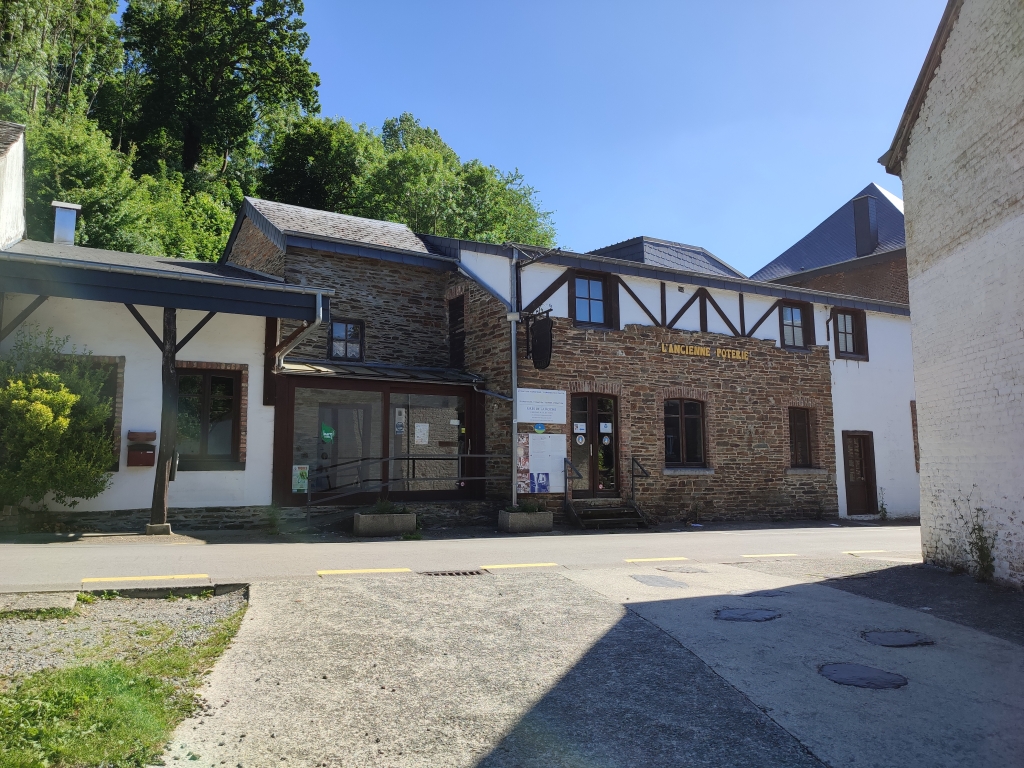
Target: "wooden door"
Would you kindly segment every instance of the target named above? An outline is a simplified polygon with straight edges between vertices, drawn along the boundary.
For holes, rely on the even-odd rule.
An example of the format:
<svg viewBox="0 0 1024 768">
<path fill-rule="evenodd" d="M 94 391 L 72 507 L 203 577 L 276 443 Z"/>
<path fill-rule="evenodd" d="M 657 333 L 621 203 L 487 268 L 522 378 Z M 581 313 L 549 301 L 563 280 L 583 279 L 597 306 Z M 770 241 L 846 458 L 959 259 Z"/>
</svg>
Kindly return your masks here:
<svg viewBox="0 0 1024 768">
<path fill-rule="evenodd" d="M 862 515 L 875 514 L 877 510 L 877 491 L 875 481 L 875 465 L 873 449 L 873 434 L 869 432 L 844 431 L 842 435 L 843 439 L 845 483 L 848 515 Z"/>
<path fill-rule="evenodd" d="M 581 394 L 571 396 L 571 459 L 584 478 L 573 482 L 573 495 L 579 498 L 618 496 L 617 437 L 617 401 L 610 395 Z"/>
</svg>

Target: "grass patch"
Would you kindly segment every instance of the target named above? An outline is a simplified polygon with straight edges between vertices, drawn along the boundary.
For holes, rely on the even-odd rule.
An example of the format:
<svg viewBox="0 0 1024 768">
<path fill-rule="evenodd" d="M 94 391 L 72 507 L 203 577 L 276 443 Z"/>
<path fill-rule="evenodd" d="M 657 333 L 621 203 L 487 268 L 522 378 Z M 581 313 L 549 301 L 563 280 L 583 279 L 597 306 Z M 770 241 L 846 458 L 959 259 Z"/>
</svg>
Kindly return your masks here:
<svg viewBox="0 0 1024 768">
<path fill-rule="evenodd" d="M 160 650 L 151 650 L 130 661 L 108 661 L 35 673 L 0 694 L 0 768 L 26 768 L 95 765 L 123 768 L 151 765 L 158 759 L 174 727 L 196 708 L 195 691 L 203 674 L 211 668 L 236 633 L 245 612 L 244 608 L 218 623 L 204 643 L 191 647 L 173 646 Z"/>
<path fill-rule="evenodd" d="M 70 617 L 74 613 L 74 609 L 64 608 L 46 608 L 42 609 L 12 610 L 0 611 L 0 620 L 11 619 L 42 620 L 62 619 Z"/>
</svg>

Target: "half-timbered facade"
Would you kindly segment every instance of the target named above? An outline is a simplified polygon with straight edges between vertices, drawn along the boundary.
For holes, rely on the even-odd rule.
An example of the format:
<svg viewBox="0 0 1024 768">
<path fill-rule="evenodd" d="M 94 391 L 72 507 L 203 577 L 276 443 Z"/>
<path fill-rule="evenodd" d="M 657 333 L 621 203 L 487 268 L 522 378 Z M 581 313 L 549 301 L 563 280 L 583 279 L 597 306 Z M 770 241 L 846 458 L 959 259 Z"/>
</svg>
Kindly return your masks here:
<svg viewBox="0 0 1024 768">
<path fill-rule="evenodd" d="M 385 490 L 396 499 L 506 498 L 515 493 L 561 507 L 567 480 L 573 503 L 635 506 L 660 519 L 810 516 L 876 512 L 883 499 L 889 510 L 916 514 L 914 450 L 909 414 L 899 430 L 837 429 L 839 369 L 863 371 L 846 389 L 865 402 L 913 399 L 907 305 L 750 280 L 703 249 L 642 237 L 588 254 L 417 235 L 399 225 L 249 199 L 242 210 L 224 261 L 290 283 L 320 285 L 333 289 L 329 322 L 299 345 L 276 370 L 268 365 L 263 396 L 276 405 L 274 497 L 281 504 L 354 502 L 374 498 Z M 279 347 L 293 331 L 289 322 L 268 321 L 266 348 Z M 853 486 L 842 472 L 837 488 L 837 461 L 855 467 Z"/>
</svg>

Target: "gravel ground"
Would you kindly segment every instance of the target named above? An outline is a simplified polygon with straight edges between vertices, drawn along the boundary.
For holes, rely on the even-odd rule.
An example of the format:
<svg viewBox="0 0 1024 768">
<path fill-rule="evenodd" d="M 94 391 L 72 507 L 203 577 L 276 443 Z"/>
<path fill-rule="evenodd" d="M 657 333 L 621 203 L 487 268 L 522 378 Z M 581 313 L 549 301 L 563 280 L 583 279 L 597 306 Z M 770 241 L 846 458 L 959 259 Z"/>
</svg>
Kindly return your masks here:
<svg viewBox="0 0 1024 768">
<path fill-rule="evenodd" d="M 12 618 L 0 620 L 0 687 L 8 680 L 45 669 L 109 659 L 129 660 L 145 652 L 175 644 L 191 647 L 207 638 L 215 623 L 229 616 L 243 606 L 246 598 L 243 589 L 219 596 L 202 599 L 181 599 L 177 600 L 126 598 L 98 599 L 91 604 L 79 603 L 71 616 L 61 619 Z"/>
<path fill-rule="evenodd" d="M 956 575 L 949 571 L 929 565 L 887 562 L 847 556 L 843 558 L 756 561 L 734 564 L 747 569 L 775 575 L 817 577 L 826 586 L 908 608 L 923 610 L 933 616 L 972 628 L 1020 645 L 1024 645 L 1024 591 L 993 584 L 979 583 L 967 574 Z"/>
</svg>

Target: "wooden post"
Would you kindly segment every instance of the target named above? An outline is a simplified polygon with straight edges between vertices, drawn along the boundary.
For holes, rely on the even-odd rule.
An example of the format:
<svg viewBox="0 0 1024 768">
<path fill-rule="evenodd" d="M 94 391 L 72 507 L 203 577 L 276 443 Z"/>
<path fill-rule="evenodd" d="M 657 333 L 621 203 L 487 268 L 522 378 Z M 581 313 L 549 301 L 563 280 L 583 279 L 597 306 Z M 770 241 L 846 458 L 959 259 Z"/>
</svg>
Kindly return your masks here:
<svg viewBox="0 0 1024 768">
<path fill-rule="evenodd" d="M 177 425 L 178 386 L 175 367 L 176 341 L 176 309 L 164 307 L 162 351 L 162 407 L 158 454 L 150 523 L 146 529 L 146 534 L 171 534 L 171 529 L 167 519 L 170 472 L 175 450 Z"/>
</svg>

